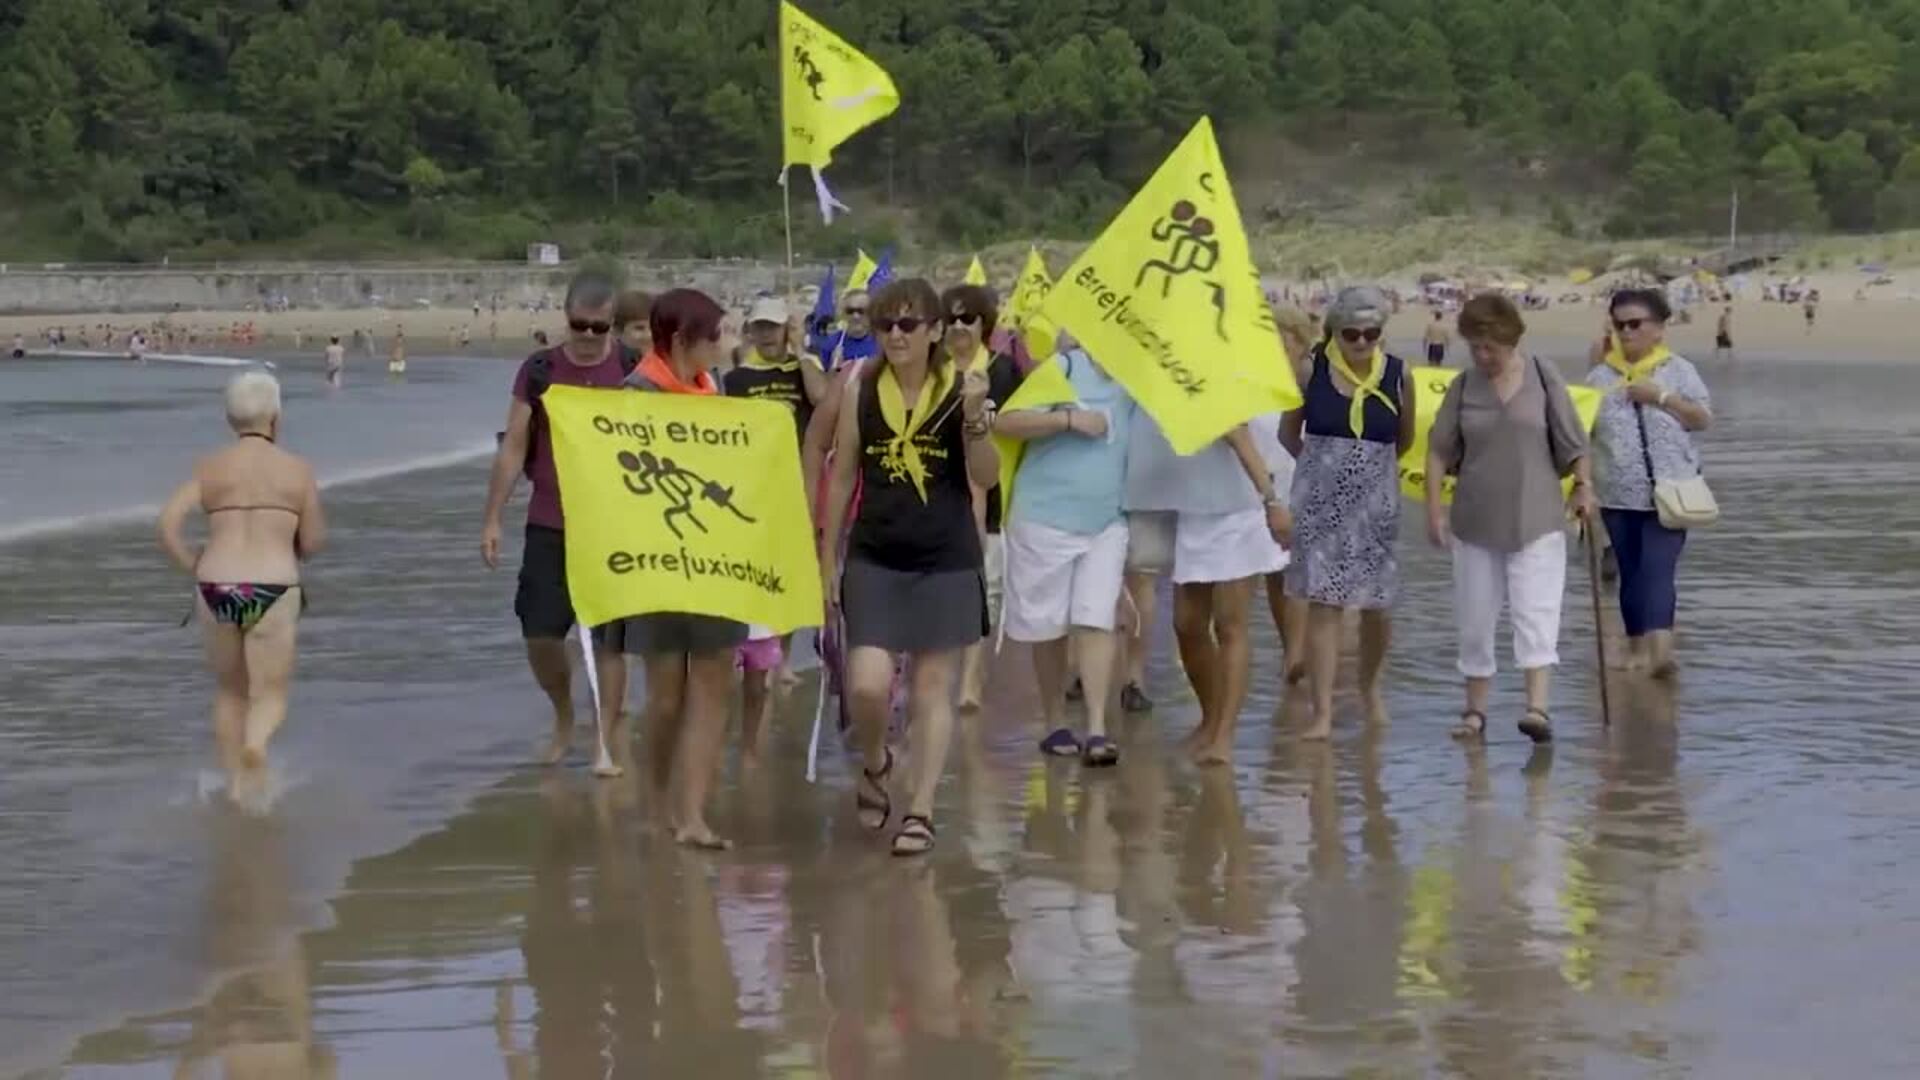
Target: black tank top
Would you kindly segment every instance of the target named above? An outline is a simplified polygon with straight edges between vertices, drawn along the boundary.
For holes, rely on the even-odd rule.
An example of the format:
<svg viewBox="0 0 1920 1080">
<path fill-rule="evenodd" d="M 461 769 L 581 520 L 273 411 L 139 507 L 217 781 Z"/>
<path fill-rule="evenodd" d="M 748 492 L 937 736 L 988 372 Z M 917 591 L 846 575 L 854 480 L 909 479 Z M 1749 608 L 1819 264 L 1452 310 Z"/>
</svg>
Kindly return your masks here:
<svg viewBox="0 0 1920 1080">
<path fill-rule="evenodd" d="M 761 367 L 741 366 L 726 373 L 721 379 L 722 389 L 727 396 L 744 397 L 773 401 L 785 406 L 793 412 L 798 434 L 803 437 L 815 409 L 807 395 L 802 374 L 798 369 L 787 371 Z"/>
<path fill-rule="evenodd" d="M 1351 398 L 1338 390 L 1332 377 L 1323 342 L 1313 348 L 1311 374 L 1303 395 L 1304 431 L 1308 434 L 1354 439 L 1350 417 Z M 1372 395 L 1368 395 L 1363 415 L 1363 429 L 1358 437 L 1365 441 L 1393 443 L 1398 439 L 1400 423 L 1397 412 Z M 1378 389 L 1397 405 L 1402 400 L 1401 381 L 1404 365 L 1398 357 L 1384 353 L 1385 368 Z"/>
<path fill-rule="evenodd" d="M 895 433 L 882 417 L 877 380 L 862 373 L 858 401 L 861 491 L 859 508 L 850 536 L 852 555 L 889 569 L 906 572 L 946 571 L 983 568 L 983 557 L 974 520 L 966 468 L 962 413 L 959 405 L 957 384 L 942 400 L 929 406 L 935 420 L 918 432 L 914 439 L 927 474 L 925 503 L 910 478 L 889 465 L 886 450 Z"/>
</svg>

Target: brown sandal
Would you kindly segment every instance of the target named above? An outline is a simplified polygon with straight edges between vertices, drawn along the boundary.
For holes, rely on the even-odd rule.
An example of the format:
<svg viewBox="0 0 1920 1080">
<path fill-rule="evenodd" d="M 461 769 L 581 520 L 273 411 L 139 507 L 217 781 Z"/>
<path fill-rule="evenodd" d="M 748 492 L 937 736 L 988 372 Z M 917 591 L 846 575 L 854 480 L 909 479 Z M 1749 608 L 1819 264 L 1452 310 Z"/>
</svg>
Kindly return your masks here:
<svg viewBox="0 0 1920 1080">
<path fill-rule="evenodd" d="M 1520 731 L 1525 734 L 1536 744 L 1544 744 L 1552 741 L 1553 737 L 1550 715 L 1544 710 L 1529 706 L 1525 715 L 1518 725 Z M 1539 718 L 1536 722 L 1535 717 Z"/>
<path fill-rule="evenodd" d="M 1450 731 L 1451 737 L 1458 740 L 1484 739 L 1487 718 L 1483 712 L 1473 709 L 1465 709 L 1460 715 L 1460 721 Z"/>
<path fill-rule="evenodd" d="M 911 857 L 925 854 L 933 849 L 935 842 L 935 831 L 929 817 L 918 814 L 908 814 L 903 819 L 902 827 L 892 841 L 892 854 L 897 857 Z"/>
</svg>

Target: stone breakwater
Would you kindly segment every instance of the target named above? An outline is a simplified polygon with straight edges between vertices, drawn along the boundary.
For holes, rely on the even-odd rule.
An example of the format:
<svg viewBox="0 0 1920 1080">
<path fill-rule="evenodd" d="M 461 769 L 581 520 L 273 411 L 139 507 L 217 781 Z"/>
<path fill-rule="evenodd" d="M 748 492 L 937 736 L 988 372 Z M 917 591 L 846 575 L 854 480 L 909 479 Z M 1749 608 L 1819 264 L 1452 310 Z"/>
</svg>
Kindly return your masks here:
<svg viewBox="0 0 1920 1080">
<path fill-rule="evenodd" d="M 453 308 L 497 305 L 503 310 L 558 303 L 574 265 L 540 266 L 521 263 L 371 264 L 294 264 L 193 266 L 96 266 L 0 264 L 0 315 L 56 315 L 268 310 L 286 307 L 302 310 Z M 632 262 L 628 263 L 629 283 L 642 289 L 688 285 L 723 297 L 779 289 L 785 282 L 783 265 L 742 260 Z M 796 267 L 795 285 L 818 281 L 820 267 Z"/>
</svg>

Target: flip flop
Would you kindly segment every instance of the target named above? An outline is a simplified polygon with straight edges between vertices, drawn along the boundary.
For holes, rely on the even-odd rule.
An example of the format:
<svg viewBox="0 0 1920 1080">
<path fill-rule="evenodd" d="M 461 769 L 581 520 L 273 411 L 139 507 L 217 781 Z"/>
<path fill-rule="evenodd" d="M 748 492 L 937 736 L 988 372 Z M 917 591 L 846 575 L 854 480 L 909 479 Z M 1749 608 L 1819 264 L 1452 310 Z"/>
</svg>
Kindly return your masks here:
<svg viewBox="0 0 1920 1080">
<path fill-rule="evenodd" d="M 1063 727 L 1055 730 L 1045 737 L 1039 744 L 1040 751 L 1045 755 L 1055 757 L 1073 757 L 1082 754 L 1082 745 L 1071 730 Z"/>
<path fill-rule="evenodd" d="M 1105 736 L 1092 736 L 1086 742 L 1082 756 L 1083 764 L 1089 767 L 1109 767 L 1117 765 L 1119 758 L 1119 750 L 1111 739 Z"/>
</svg>

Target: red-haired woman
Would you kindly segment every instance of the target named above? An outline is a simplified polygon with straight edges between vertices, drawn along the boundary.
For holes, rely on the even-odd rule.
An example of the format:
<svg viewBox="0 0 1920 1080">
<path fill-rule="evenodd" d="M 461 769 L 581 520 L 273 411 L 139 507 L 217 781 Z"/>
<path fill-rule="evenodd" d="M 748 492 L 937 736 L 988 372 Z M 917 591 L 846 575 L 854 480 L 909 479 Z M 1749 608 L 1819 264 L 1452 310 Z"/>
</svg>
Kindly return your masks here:
<svg viewBox="0 0 1920 1080">
<path fill-rule="evenodd" d="M 847 682 L 863 764 L 855 802 L 864 827 L 884 831 L 893 815 L 889 781 L 895 760 L 885 740 L 894 654 L 910 656 L 912 747 L 906 810 L 891 845 L 895 855 L 920 855 L 933 847 L 932 803 L 952 730 L 954 685 L 963 650 L 986 635 L 983 551 L 972 513 L 971 484 L 987 489 L 997 482 L 999 457 L 990 439 L 986 372 L 976 369 L 959 374 L 939 347 L 942 315 L 938 296 L 924 279 L 894 281 L 872 298 L 871 315 L 884 355 L 848 383 L 838 420 L 826 507 L 825 537 L 839 536 L 857 474 L 863 491 L 848 541 L 843 579 L 832 541 L 823 545 L 822 564 L 828 598 L 840 596 L 849 648 Z"/>
<path fill-rule="evenodd" d="M 708 827 L 704 813 L 724 739 L 735 649 L 748 638 L 744 623 L 707 615 L 668 612 L 642 615 L 624 620 L 625 651 L 644 657 L 648 701 L 644 712 L 657 806 L 667 807 L 668 825 L 677 843 L 721 850 L 729 845 Z M 693 289 L 675 289 L 656 297 L 648 314 L 653 348 L 625 382 L 631 388 L 661 393 L 715 395 L 719 391 L 710 373 L 721 357 L 722 307 L 709 296 Z M 615 731 L 610 745 L 624 746 L 623 732 Z"/>
</svg>

